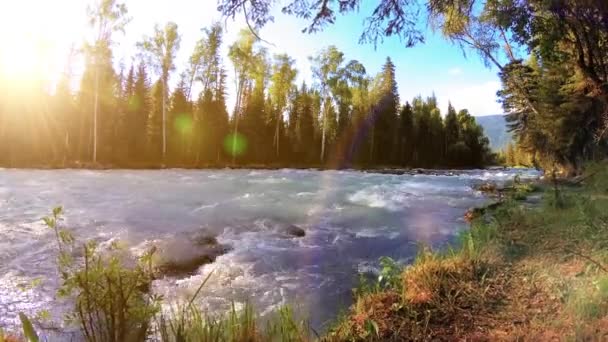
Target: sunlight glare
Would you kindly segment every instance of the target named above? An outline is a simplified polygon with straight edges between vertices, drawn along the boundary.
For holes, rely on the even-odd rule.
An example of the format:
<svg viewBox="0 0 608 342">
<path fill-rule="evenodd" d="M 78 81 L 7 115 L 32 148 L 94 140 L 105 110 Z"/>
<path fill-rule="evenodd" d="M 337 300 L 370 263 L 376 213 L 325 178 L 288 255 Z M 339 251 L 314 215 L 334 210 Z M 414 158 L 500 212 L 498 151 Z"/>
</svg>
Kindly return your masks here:
<svg viewBox="0 0 608 342">
<path fill-rule="evenodd" d="M 32 80 L 43 75 L 39 75 L 42 71 L 41 61 L 44 57 L 44 51 L 36 43 L 34 39 L 20 39 L 7 43 L 2 44 L 11 48 L 0 50 L 0 68 L 2 75 L 10 80 L 16 80 L 24 78 L 28 80 Z"/>
<path fill-rule="evenodd" d="M 71 0 L 48 1 L 40 0 L 23 0 L 19 1 L 0 1 L 0 43 L 2 47 L 0 51 L 0 77 L 11 82 L 24 82 L 42 80 L 55 80 L 64 68 L 67 51 L 71 43 L 78 41 L 82 31 L 78 27 L 71 12 L 75 9 L 80 10 L 83 5 Z"/>
</svg>

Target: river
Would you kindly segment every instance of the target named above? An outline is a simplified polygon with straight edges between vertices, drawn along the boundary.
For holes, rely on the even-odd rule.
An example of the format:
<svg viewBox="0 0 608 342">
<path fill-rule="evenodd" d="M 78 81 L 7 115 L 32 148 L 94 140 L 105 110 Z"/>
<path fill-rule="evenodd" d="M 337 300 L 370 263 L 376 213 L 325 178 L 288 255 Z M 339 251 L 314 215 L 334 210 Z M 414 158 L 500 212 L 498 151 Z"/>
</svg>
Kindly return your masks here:
<svg viewBox="0 0 608 342">
<path fill-rule="evenodd" d="M 46 325 L 61 328 L 61 315 L 71 304 L 55 299 L 57 285 L 56 254 L 52 233 L 40 220 L 55 206 L 62 205 L 65 210 L 65 226 L 72 230 L 79 241 L 95 239 L 102 243 L 119 239 L 135 254 L 152 242 L 185 239 L 191 234 L 202 233 L 215 236 L 218 242 L 229 247 L 229 251 L 190 275 L 163 278 L 155 281 L 153 290 L 170 298 L 190 296 L 209 272 L 214 272 L 201 294 L 199 304 L 211 312 L 218 312 L 227 308 L 233 301 L 238 304 L 251 301 L 260 314 L 264 315 L 286 303 L 294 305 L 319 329 L 349 303 L 358 272 L 375 272 L 380 256 L 389 256 L 404 263 L 412 259 L 420 242 L 439 247 L 455 239 L 459 232 L 466 227 L 462 214 L 469 208 L 489 200 L 471 188 L 472 183 L 483 181 L 506 181 L 518 173 L 523 178 L 540 176 L 533 170 L 458 171 L 443 175 L 395 175 L 351 171 L 277 170 L 272 171 L 230 170 L 155 170 L 142 171 L 122 170 L 101 171 L 81 170 L 22 170 L 0 169 L 0 327 L 11 328 L 17 323 L 19 311 L 32 315 L 43 308 L 49 310 L 52 318 Z M 285 234 L 285 227 L 300 227 L 307 233 L 302 238 Z"/>
</svg>

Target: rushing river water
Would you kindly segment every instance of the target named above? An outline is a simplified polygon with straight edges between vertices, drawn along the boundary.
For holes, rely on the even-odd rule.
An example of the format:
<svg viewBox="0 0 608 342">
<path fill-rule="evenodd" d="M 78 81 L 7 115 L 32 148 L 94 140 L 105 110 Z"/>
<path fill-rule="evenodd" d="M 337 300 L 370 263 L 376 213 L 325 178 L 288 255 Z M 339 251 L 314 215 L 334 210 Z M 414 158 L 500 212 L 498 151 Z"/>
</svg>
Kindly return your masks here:
<svg viewBox="0 0 608 342">
<path fill-rule="evenodd" d="M 391 175 L 346 171 L 281 170 L 271 171 L 229 170 L 96 171 L 76 170 L 0 170 L 0 327 L 14 327 L 19 310 L 33 315 L 39 310 L 48 308 L 54 320 L 49 325 L 58 326 L 63 310 L 70 305 L 54 299 L 57 282 L 53 236 L 40 220 L 56 205 L 65 207 L 65 223 L 80 240 L 95 238 L 101 242 L 119 238 L 135 253 L 153 241 L 169 241 L 200 232 L 218 237 L 218 242 L 230 246 L 230 251 L 218 257 L 215 262 L 203 266 L 192 276 L 168 277 L 155 281 L 153 290 L 172 298 L 191 295 L 209 272 L 214 273 L 200 295 L 201 305 L 212 312 L 225 309 L 233 301 L 240 304 L 250 299 L 262 316 L 285 303 L 295 304 L 319 328 L 349 303 L 358 272 L 374 272 L 379 256 L 389 256 L 406 263 L 415 253 L 417 241 L 437 246 L 453 240 L 465 224 L 462 218 L 465 209 L 488 200 L 470 187 L 475 181 L 504 181 L 519 173 L 523 177 L 537 177 L 537 172 L 526 170 L 477 171 L 456 172 L 452 175 Z M 303 238 L 283 234 L 284 227 L 301 227 L 307 233 Z M 43 279 L 36 287 L 28 286 L 37 278 Z"/>
</svg>

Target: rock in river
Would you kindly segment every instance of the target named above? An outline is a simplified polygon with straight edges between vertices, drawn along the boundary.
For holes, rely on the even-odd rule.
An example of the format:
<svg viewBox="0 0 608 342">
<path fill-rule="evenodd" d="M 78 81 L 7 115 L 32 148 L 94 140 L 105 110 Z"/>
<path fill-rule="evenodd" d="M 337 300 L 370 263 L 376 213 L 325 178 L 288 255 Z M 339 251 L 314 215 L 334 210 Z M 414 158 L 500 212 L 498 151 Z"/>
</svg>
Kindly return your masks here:
<svg viewBox="0 0 608 342">
<path fill-rule="evenodd" d="M 177 277 L 194 274 L 200 266 L 209 263 L 214 262 L 217 257 L 229 251 L 229 246 L 218 243 L 215 237 L 201 234 L 192 236 L 181 236 L 167 240 L 162 240 L 155 243 L 156 250 L 154 259 L 154 265 L 156 277 L 168 276 L 173 277 Z"/>
<path fill-rule="evenodd" d="M 282 229 L 282 233 L 295 237 L 304 237 L 306 233 L 305 230 L 295 225 L 288 225 Z"/>
</svg>

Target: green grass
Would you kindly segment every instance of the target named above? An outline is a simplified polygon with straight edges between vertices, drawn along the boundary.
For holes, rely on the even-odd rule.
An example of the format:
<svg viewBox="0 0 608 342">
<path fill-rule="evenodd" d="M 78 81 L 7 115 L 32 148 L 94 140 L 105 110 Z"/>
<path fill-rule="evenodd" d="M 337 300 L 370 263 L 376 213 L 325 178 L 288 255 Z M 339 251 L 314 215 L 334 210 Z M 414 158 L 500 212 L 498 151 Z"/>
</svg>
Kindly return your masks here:
<svg viewBox="0 0 608 342">
<path fill-rule="evenodd" d="M 303 341 L 313 341 L 316 336 L 306 321 L 298 321 L 295 317 L 293 310 L 288 306 L 282 307 L 269 318 L 264 326 L 256 315 L 253 306 L 246 304 L 243 309 L 239 310 L 233 305 L 231 310 L 226 315 L 207 315 L 194 305 L 180 304 L 172 307 L 169 312 L 158 315 L 156 335 L 164 342 L 196 341 L 205 342 L 217 341 L 244 342 Z"/>
</svg>

